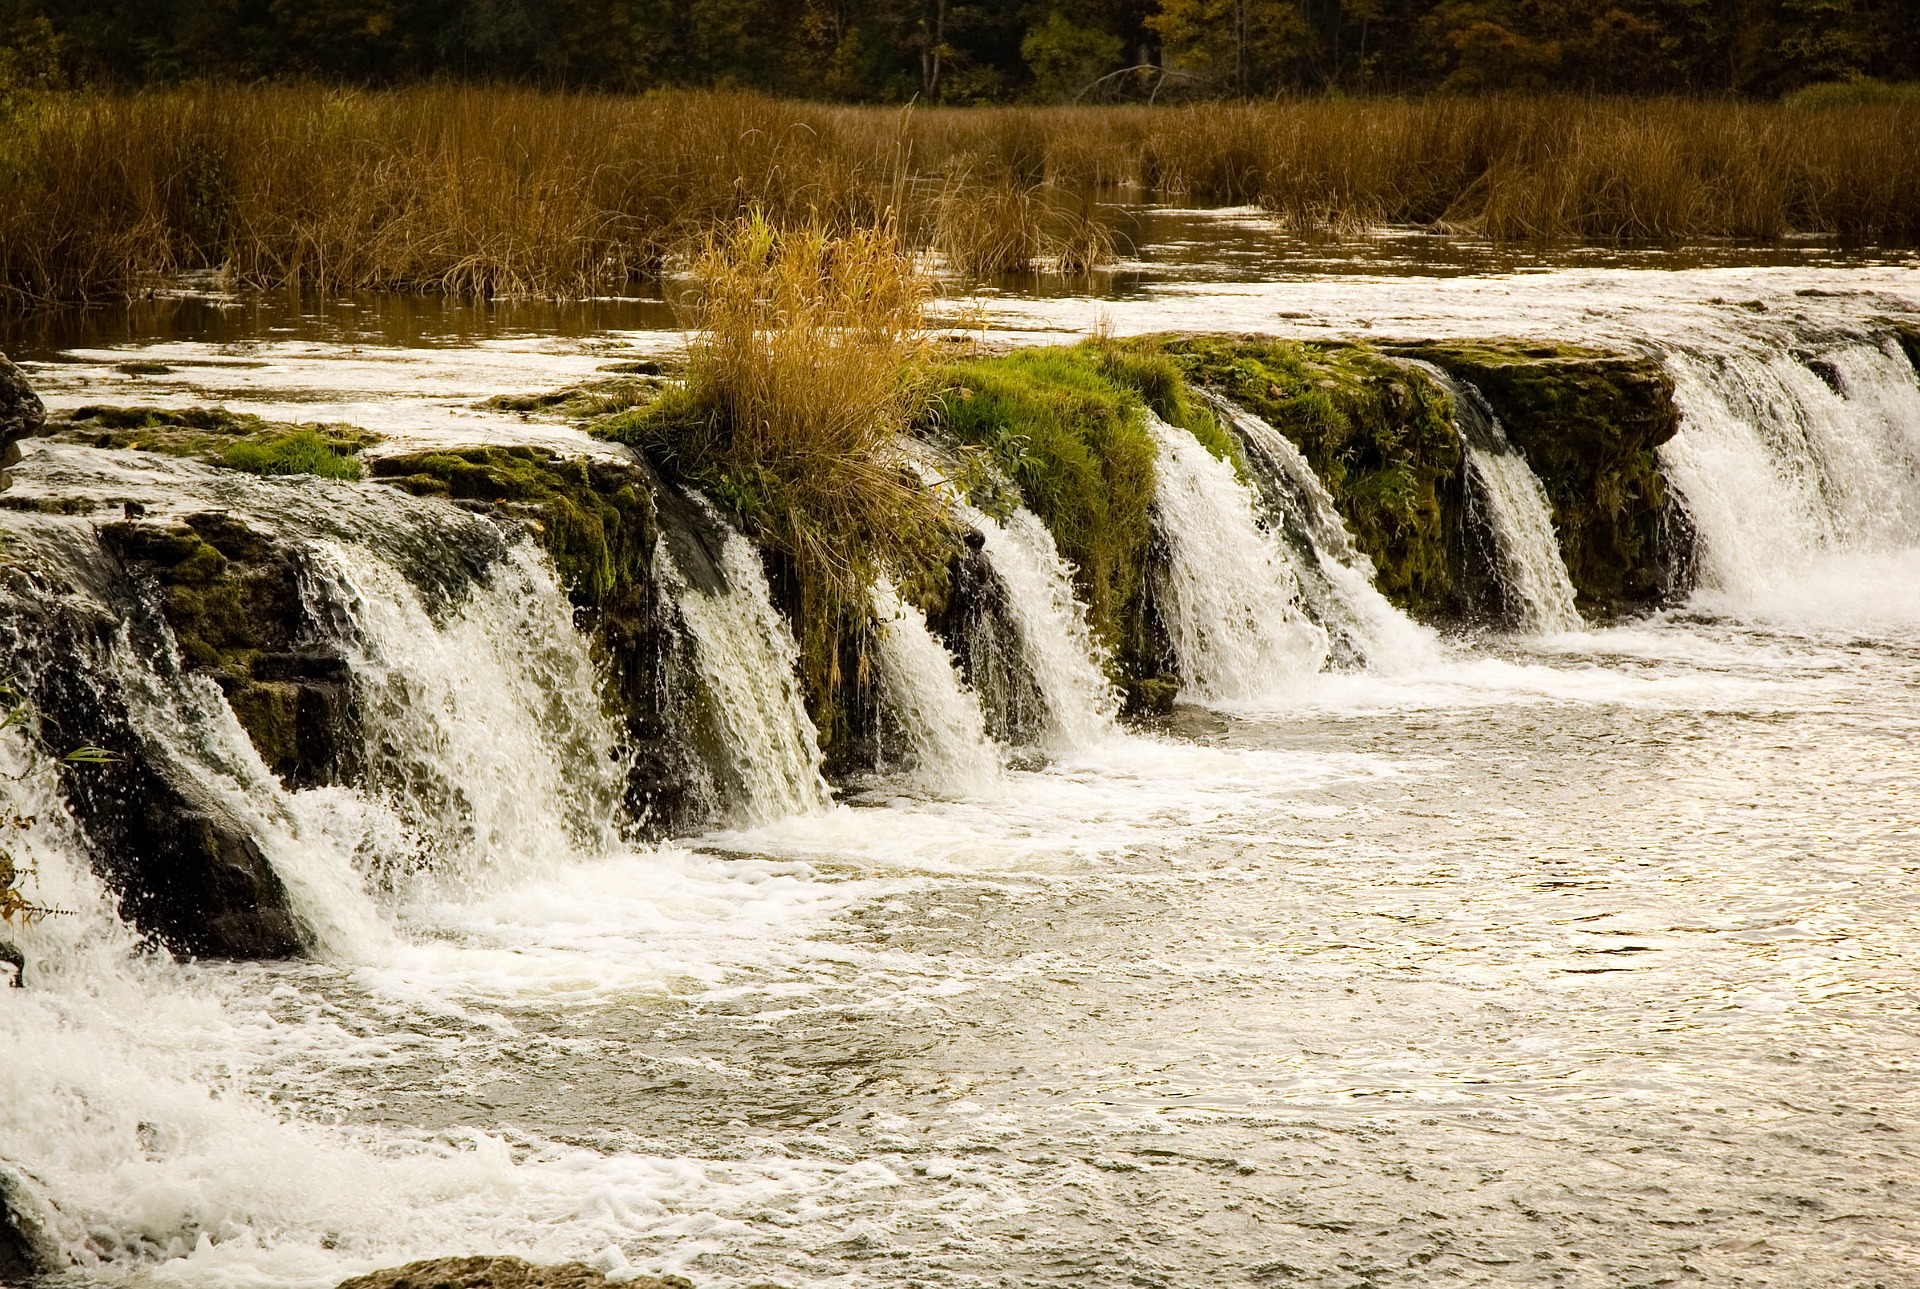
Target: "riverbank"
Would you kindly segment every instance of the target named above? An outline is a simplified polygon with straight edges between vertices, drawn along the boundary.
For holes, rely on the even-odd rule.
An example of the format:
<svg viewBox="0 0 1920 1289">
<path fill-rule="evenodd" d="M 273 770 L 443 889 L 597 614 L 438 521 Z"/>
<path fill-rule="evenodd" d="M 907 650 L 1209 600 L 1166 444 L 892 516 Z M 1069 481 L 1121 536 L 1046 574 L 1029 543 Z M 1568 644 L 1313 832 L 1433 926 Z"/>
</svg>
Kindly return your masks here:
<svg viewBox="0 0 1920 1289">
<path fill-rule="evenodd" d="M 139 92 L 41 95 L 11 109 L 1 162 L 13 180 L 0 191 L 0 291 L 15 305 L 132 298 L 196 273 L 233 286 L 589 297 L 656 280 L 707 231 L 756 208 L 781 225 L 870 226 L 892 211 L 907 241 L 974 275 L 1045 266 L 1077 273 L 1114 253 L 1103 193 L 1261 206 L 1298 231 L 1321 233 L 1400 225 L 1523 240 L 1746 239 L 1831 235 L 1857 242 L 1911 242 L 1920 229 L 1920 107 L 1910 102 L 1783 104 L 1562 97 L 1313 100 L 1168 108 L 885 109 L 811 105 L 739 93 L 677 91 L 630 97 L 437 87 L 389 91 L 207 86 Z"/>
</svg>

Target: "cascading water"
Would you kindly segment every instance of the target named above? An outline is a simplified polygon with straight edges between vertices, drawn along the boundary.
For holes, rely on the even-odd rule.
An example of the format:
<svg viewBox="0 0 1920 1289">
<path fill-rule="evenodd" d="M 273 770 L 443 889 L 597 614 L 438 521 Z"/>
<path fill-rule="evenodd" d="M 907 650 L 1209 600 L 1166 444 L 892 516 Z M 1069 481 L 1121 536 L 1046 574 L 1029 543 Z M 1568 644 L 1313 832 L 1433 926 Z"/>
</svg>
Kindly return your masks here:
<svg viewBox="0 0 1920 1289">
<path fill-rule="evenodd" d="M 1768 346 L 1716 350 L 1673 348 L 1663 354 L 1682 419 L 1679 433 L 1659 450 L 1664 471 L 1683 499 L 1697 534 L 1701 589 L 1741 611 L 1768 604 L 1777 588 L 1805 577 L 1822 557 L 1884 553 L 1920 544 L 1920 380 L 1895 341 L 1831 343 L 1806 358 Z"/>
<path fill-rule="evenodd" d="M 1470 522 L 1483 529 L 1491 545 L 1491 560 L 1507 618 L 1519 631 L 1541 634 L 1579 630 L 1584 625 L 1575 604 L 1575 593 L 1557 539 L 1545 490 L 1521 453 L 1510 444 L 1504 430 L 1478 390 L 1429 363 L 1417 364 L 1450 393 L 1466 462 Z"/>
<path fill-rule="evenodd" d="M 1294 563 L 1286 549 L 1260 525 L 1255 499 L 1228 462 L 1215 458 L 1193 435 L 1147 414 L 1158 452 L 1154 523 L 1166 556 L 1155 576 L 1156 605 L 1169 639 L 1185 696 L 1203 701 L 1236 702 L 1272 697 L 1323 668 L 1329 654 L 1328 634 L 1303 615 Z"/>
<path fill-rule="evenodd" d="M 932 635 L 922 614 L 902 602 L 892 582 L 882 577 L 873 589 L 875 669 L 882 698 L 882 717 L 897 726 L 911 763 L 906 769 L 914 785 L 935 795 L 962 796 L 985 792 L 1001 780 L 1001 755 L 987 735 L 978 698 L 962 683 L 950 653 Z"/>
<path fill-rule="evenodd" d="M 1327 490 L 1295 445 L 1266 421 L 1226 399 L 1211 395 L 1209 399 L 1238 439 L 1254 476 L 1270 529 L 1282 536 L 1296 554 L 1293 563 L 1307 614 L 1327 632 L 1335 664 L 1392 669 L 1431 660 L 1435 652 L 1434 634 L 1395 608 L 1375 586 L 1373 562 L 1356 545 Z"/>
<path fill-rule="evenodd" d="M 819 811 L 831 804 L 817 733 L 805 709 L 796 674 L 798 651 L 790 627 L 775 606 L 756 548 L 704 503 L 700 508 L 708 527 L 722 534 L 714 575 L 695 582 L 692 568 L 682 567 L 700 556 L 662 541 L 657 558 L 657 573 L 691 637 L 700 711 L 685 714 L 686 723 L 699 726 L 695 738 L 714 744 L 721 809 L 739 823 L 754 823 L 788 814 Z"/>
<path fill-rule="evenodd" d="M 600 706 L 600 680 L 565 593 L 532 543 L 516 542 L 461 601 L 435 620 L 417 592 L 393 567 L 360 548 L 327 542 L 313 552 L 310 596 L 334 607 L 344 621 L 339 644 L 350 662 L 364 745 L 364 785 L 298 794 L 303 817 L 331 832 L 360 858 L 360 867 L 385 885 L 480 893 L 610 851 L 617 843 L 626 771 L 615 730 Z"/>
<path fill-rule="evenodd" d="M 1021 681 L 1031 685 L 1044 709 L 1042 743 L 1054 751 L 1069 751 L 1085 747 L 1113 733 L 1120 697 L 1103 669 L 1103 652 L 1096 643 L 1074 589 L 1071 570 L 1044 524 L 1025 507 L 1015 507 L 1003 523 L 972 507 L 958 503 L 955 514 L 983 537 L 982 552 L 1005 590 L 1004 609 L 1013 626 L 1012 649 L 994 640 L 977 642 L 971 650 L 977 670 L 1018 671 L 1019 677 L 1000 686 L 1013 691 Z M 991 655 L 991 664 L 982 663 L 981 655 Z"/>
</svg>

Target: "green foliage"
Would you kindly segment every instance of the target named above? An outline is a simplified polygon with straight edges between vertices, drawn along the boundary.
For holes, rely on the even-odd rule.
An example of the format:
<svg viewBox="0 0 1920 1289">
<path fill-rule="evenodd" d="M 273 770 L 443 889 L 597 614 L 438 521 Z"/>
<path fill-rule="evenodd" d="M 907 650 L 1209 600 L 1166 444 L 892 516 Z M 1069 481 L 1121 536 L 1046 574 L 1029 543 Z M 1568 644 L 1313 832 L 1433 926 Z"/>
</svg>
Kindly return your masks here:
<svg viewBox="0 0 1920 1289">
<path fill-rule="evenodd" d="M 1436 383 L 1366 346 L 1316 344 L 1260 338 L 1191 337 L 1165 340 L 1163 350 L 1194 381 L 1211 387 L 1264 418 L 1293 441 L 1324 483 L 1363 551 L 1374 561 L 1381 591 L 1407 611 L 1430 618 L 1447 610 L 1455 589 L 1448 543 L 1462 453 L 1445 391 Z"/>
<path fill-rule="evenodd" d="M 1164 360 L 1095 343 L 1068 348 L 1048 347 L 933 367 L 926 376 L 931 393 L 921 428 L 983 450 L 995 467 L 1016 483 L 1025 502 L 1051 530 L 1064 557 L 1073 564 L 1094 631 L 1117 657 L 1125 650 L 1133 613 L 1143 589 L 1155 475 L 1155 448 L 1141 415 L 1147 405 L 1199 424 L 1173 370 Z"/>
<path fill-rule="evenodd" d="M 228 445 L 221 455 L 220 462 L 230 468 L 261 475 L 311 475 L 338 480 L 357 480 L 363 475 L 363 465 L 356 457 L 344 454 L 317 431 L 303 429 L 267 440 L 246 439 Z"/>
<path fill-rule="evenodd" d="M 1069 100 L 1103 75 L 1119 67 L 1123 50 L 1122 37 L 1099 28 L 1076 24 L 1054 9 L 1044 23 L 1030 27 L 1020 43 L 1021 56 L 1033 75 L 1035 97 L 1045 100 Z"/>
<path fill-rule="evenodd" d="M 552 558 L 576 605 L 598 607 L 628 588 L 645 583 L 650 573 L 652 547 L 656 532 L 652 502 L 644 482 L 631 468 L 580 458 L 567 458 L 539 446 L 469 448 L 381 457 L 372 464 L 374 478 L 418 495 L 495 503 L 525 520 Z"/>
</svg>

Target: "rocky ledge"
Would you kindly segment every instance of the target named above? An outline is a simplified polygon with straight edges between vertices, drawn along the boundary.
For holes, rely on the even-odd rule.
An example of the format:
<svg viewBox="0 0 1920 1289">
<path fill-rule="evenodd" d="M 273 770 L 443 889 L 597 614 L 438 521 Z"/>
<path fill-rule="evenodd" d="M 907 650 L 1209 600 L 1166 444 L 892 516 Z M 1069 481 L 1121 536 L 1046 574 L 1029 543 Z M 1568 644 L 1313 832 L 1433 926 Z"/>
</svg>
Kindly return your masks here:
<svg viewBox="0 0 1920 1289">
<path fill-rule="evenodd" d="M 513 1257 L 473 1256 L 419 1261 L 397 1268 L 378 1271 L 344 1281 L 337 1289 L 601 1289 L 612 1284 L 602 1272 L 579 1262 L 542 1266 Z M 638 1276 L 620 1283 L 635 1289 L 692 1289 L 691 1282 L 680 1276 Z"/>
</svg>

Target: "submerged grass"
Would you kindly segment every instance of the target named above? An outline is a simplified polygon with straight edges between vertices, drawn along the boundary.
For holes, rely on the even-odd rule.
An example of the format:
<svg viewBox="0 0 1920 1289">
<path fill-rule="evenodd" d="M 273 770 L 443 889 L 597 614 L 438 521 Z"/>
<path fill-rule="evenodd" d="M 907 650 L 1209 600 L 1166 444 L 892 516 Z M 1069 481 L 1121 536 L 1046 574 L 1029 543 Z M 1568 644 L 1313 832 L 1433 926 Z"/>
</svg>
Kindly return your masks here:
<svg viewBox="0 0 1920 1289">
<path fill-rule="evenodd" d="M 1920 238 L 1920 102 L 1905 94 L 1833 94 L 1790 104 L 1554 97 L 1308 100 L 1154 108 L 1090 107 L 901 110 L 798 104 L 737 92 L 677 91 L 635 97 L 433 85 L 392 91 L 202 85 L 131 93 L 48 94 L 20 101 L 0 131 L 0 293 L 19 302 L 127 297 L 181 271 L 216 270 L 234 285 L 586 296 L 659 275 L 666 260 L 754 209 L 775 227 L 854 231 L 896 213 L 907 246 L 944 249 L 961 272 L 990 273 L 1047 262 L 1071 272 L 1106 261 L 1112 242 L 1088 193 L 1115 186 L 1198 203 L 1257 203 L 1299 230 L 1342 232 L 1389 222 L 1467 231 L 1498 238 L 1669 239 L 1833 234 L 1858 240 Z"/>
</svg>

